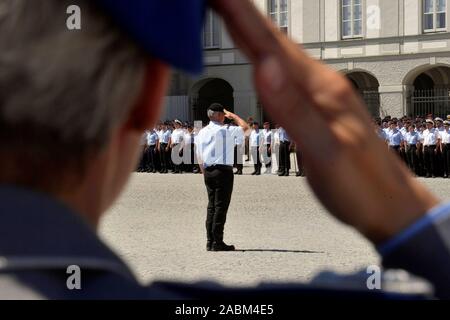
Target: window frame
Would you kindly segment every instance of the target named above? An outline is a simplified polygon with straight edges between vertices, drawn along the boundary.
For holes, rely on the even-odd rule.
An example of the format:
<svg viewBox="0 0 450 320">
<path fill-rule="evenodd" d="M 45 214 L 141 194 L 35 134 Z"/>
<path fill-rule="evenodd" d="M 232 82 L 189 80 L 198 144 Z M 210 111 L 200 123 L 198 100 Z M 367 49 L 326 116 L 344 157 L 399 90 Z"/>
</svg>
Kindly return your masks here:
<svg viewBox="0 0 450 320">
<path fill-rule="evenodd" d="M 289 35 L 291 29 L 290 26 L 291 19 L 290 18 L 290 0 L 286 0 L 286 11 L 281 11 L 281 7 L 280 2 L 283 0 L 274 0 L 276 4 L 275 9 L 275 11 L 271 11 L 271 4 L 272 0 L 267 0 L 266 5 L 267 3 L 267 10 L 269 17 L 271 20 L 284 34 Z M 286 15 L 286 25 L 284 26 L 280 26 L 280 20 L 281 16 L 284 12 Z M 274 21 L 273 16 L 275 16 L 275 20 Z M 282 30 L 286 30 L 285 32 Z"/>
<path fill-rule="evenodd" d="M 215 14 L 213 10 L 208 10 L 205 14 L 205 25 L 203 26 L 202 35 L 203 49 L 206 50 L 220 49 L 221 45 L 221 28 L 219 20 L 219 17 Z M 206 29 L 205 26 L 209 19 L 210 26 L 209 26 L 211 31 L 209 34 L 208 39 L 206 39 L 207 37 Z M 217 25 L 217 44 L 214 44 L 214 43 L 215 37 L 214 39 L 215 34 L 214 30 L 215 22 Z M 205 41 L 208 40 L 208 43 Z"/>
<path fill-rule="evenodd" d="M 427 13 L 426 10 L 426 0 L 422 0 L 422 29 L 424 34 L 437 33 L 442 32 L 446 32 L 448 28 L 448 1 L 444 0 L 445 2 L 445 6 L 444 11 L 437 11 L 437 1 L 439 0 L 431 0 L 433 4 L 433 6 L 432 13 Z M 438 14 L 441 14 L 442 12 L 445 16 L 445 27 L 441 28 L 437 28 L 437 22 Z M 425 19 L 426 15 L 430 15 L 432 14 L 433 16 L 433 28 L 429 29 L 426 29 Z"/>
<path fill-rule="evenodd" d="M 361 21 L 361 33 L 359 34 L 355 34 L 354 28 L 354 24 L 356 20 L 354 18 L 354 8 L 355 6 L 354 1 L 356 0 L 349 0 L 350 2 L 350 20 L 346 20 L 344 21 L 344 0 L 340 0 L 340 19 L 341 37 L 343 40 L 354 39 L 360 39 L 364 38 L 365 32 L 365 14 L 364 16 L 365 8 L 365 2 L 364 0 L 360 0 L 361 14 L 361 19 L 357 19 Z M 349 22 L 351 23 L 351 31 L 350 35 L 344 35 L 344 22 Z"/>
</svg>

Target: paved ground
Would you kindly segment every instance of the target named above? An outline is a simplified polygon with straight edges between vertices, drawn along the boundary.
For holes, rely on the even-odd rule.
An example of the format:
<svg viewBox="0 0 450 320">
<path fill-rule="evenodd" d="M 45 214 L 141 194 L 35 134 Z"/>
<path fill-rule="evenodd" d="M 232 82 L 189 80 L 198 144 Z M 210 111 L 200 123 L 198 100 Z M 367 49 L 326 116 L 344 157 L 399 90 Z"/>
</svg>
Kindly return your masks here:
<svg viewBox="0 0 450 320">
<path fill-rule="evenodd" d="M 378 258 L 371 245 L 355 232 L 330 217 L 312 195 L 304 178 L 267 176 L 256 177 L 245 175 L 236 178 L 234 192 L 226 226 L 225 241 L 243 250 L 231 253 L 205 252 L 205 240 L 204 221 L 206 213 L 206 193 L 201 175 L 182 175 L 134 174 L 126 191 L 102 222 L 101 235 L 129 264 L 143 282 L 155 280 L 181 280 L 189 282 L 208 279 L 231 285 L 249 285 L 264 281 L 301 281 L 309 279 L 319 270 L 330 269 L 345 272 L 378 263 Z M 441 198 L 450 200 L 450 180 L 422 180 Z"/>
</svg>

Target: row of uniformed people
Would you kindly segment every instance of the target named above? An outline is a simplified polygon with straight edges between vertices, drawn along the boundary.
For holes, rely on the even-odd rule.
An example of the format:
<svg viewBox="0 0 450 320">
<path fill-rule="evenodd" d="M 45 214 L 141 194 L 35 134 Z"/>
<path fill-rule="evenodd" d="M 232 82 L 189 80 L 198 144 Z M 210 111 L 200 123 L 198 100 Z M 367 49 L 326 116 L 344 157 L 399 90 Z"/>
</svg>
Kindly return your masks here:
<svg viewBox="0 0 450 320">
<path fill-rule="evenodd" d="M 276 125 L 272 130 L 269 122 L 264 122 L 262 130 L 258 122 L 251 121 L 251 131 L 247 132 L 248 146 L 248 156 L 247 160 L 253 162 L 254 169 L 251 175 L 261 175 L 262 166 L 265 166 L 265 174 L 272 174 L 273 158 L 274 156 L 279 169 L 275 172 L 280 176 L 289 176 L 289 171 L 291 168 L 291 161 L 290 154 L 296 144 L 292 143 L 290 138 L 284 129 Z M 234 139 L 234 167 L 236 168 L 235 175 L 243 175 L 243 167 L 246 144 L 246 134 L 238 127 Z M 301 163 L 301 155 L 297 151 L 297 162 L 299 170 L 296 172 L 297 176 L 304 176 Z M 229 126 L 237 126 L 235 123 L 231 122 Z"/>
<path fill-rule="evenodd" d="M 139 172 L 147 172 L 154 173 L 159 172 L 165 175 L 169 170 L 173 173 L 182 173 L 183 171 L 195 173 L 199 173 L 200 171 L 194 160 L 194 137 L 195 139 L 194 129 L 192 125 L 176 120 L 172 122 L 167 121 L 163 123 L 159 123 L 155 128 L 146 131 L 143 136 L 141 144 L 143 149 L 140 164 L 137 170 Z M 173 154 L 179 154 L 174 160 Z"/>
<path fill-rule="evenodd" d="M 138 172 L 166 173 L 170 170 L 174 173 L 191 172 L 196 173 L 200 172 L 196 159 L 195 150 L 195 138 L 198 131 L 192 125 L 184 124 L 178 120 L 171 122 L 160 123 L 153 129 L 146 131 L 142 140 L 142 146 L 143 150 Z M 295 146 L 284 129 L 276 125 L 275 129 L 271 129 L 270 122 L 265 122 L 261 130 L 258 122 L 251 122 L 252 129 L 248 135 L 249 155 L 254 165 L 253 175 L 260 175 L 263 163 L 267 174 L 272 172 L 272 156 L 276 157 L 278 168 L 276 172 L 279 176 L 288 176 L 291 168 L 291 159 L 290 155 Z M 242 175 L 244 159 L 246 136 L 243 130 L 236 130 L 234 158 L 235 174 Z M 301 153 L 296 152 L 297 176 L 303 176 Z M 179 155 L 179 161 L 173 161 L 174 155 Z M 231 126 L 235 126 L 234 122 L 230 124 Z"/>
<path fill-rule="evenodd" d="M 378 121 L 377 131 L 380 138 L 386 141 L 390 149 L 397 153 L 400 157 L 416 175 L 427 177 L 441 177 L 448 178 L 450 174 L 450 120 L 445 121 L 439 117 L 434 119 L 426 119 L 424 123 L 420 122 L 408 122 L 404 124 L 396 119 L 389 120 L 388 126 L 384 126 Z"/>
</svg>

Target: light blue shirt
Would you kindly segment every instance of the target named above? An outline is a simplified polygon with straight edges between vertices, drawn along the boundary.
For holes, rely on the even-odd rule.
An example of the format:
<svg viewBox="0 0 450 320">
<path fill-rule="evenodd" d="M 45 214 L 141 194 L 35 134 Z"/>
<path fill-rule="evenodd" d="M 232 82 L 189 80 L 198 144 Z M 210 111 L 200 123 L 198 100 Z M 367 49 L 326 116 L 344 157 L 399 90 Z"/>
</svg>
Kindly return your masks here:
<svg viewBox="0 0 450 320">
<path fill-rule="evenodd" d="M 404 139 L 402 133 L 397 129 L 394 130 L 389 132 L 388 137 L 389 142 L 389 146 L 400 146 L 402 141 L 404 141 Z"/>
<path fill-rule="evenodd" d="M 171 137 L 171 131 L 168 129 L 161 134 L 160 143 L 168 144 Z"/>
<path fill-rule="evenodd" d="M 285 129 L 280 127 L 279 130 L 279 138 L 281 142 L 290 142 L 291 140 L 287 133 Z"/>
<path fill-rule="evenodd" d="M 407 132 L 405 136 L 405 141 L 410 145 L 416 145 L 419 141 L 419 134 L 416 132 Z"/>
<path fill-rule="evenodd" d="M 263 141 L 263 135 L 261 131 L 262 130 L 255 131 L 257 130 L 252 130 L 251 135 L 250 133 L 250 138 L 249 142 L 251 147 L 256 147 L 261 146 L 261 145 Z"/>
<path fill-rule="evenodd" d="M 234 162 L 234 147 L 236 139 L 241 133 L 242 129 L 237 126 L 229 126 L 214 122 L 211 121 L 208 126 L 204 127 L 199 133 L 196 140 L 197 154 L 202 161 L 205 168 L 217 165 L 222 165 L 233 166 Z"/>
<path fill-rule="evenodd" d="M 147 145 L 152 146 L 156 145 L 157 142 L 159 138 L 158 139 L 158 135 L 155 130 L 154 130 L 147 132 Z"/>
</svg>

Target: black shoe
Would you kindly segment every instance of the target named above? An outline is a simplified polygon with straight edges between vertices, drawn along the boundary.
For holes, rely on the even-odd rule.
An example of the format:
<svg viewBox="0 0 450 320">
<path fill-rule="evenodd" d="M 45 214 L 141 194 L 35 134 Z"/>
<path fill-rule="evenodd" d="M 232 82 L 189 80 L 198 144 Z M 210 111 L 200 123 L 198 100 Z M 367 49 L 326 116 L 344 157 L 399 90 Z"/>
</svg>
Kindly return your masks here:
<svg viewBox="0 0 450 320">
<path fill-rule="evenodd" d="M 261 173 L 262 172 L 258 171 L 256 173 L 257 176 L 261 175 Z"/>
<path fill-rule="evenodd" d="M 256 175 L 258 173 L 255 171 L 250 175 Z"/>
<path fill-rule="evenodd" d="M 279 175 L 280 177 L 285 175 L 285 173 L 286 172 L 282 171 L 278 173 L 278 177 Z"/>
<path fill-rule="evenodd" d="M 213 246 L 213 242 L 211 241 L 207 241 L 206 250 L 208 251 L 212 251 Z"/>
<path fill-rule="evenodd" d="M 212 251 L 234 251 L 235 249 L 236 248 L 232 245 L 227 245 L 223 242 L 219 243 L 214 242 L 212 245 Z"/>
<path fill-rule="evenodd" d="M 289 176 L 289 170 L 287 170 L 286 172 L 285 170 L 284 176 Z"/>
</svg>

